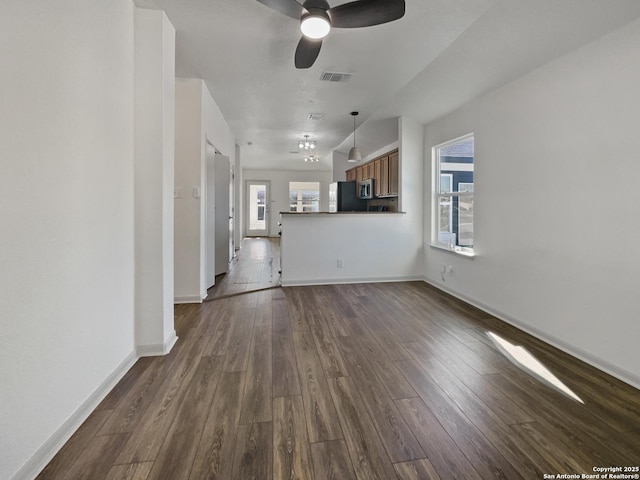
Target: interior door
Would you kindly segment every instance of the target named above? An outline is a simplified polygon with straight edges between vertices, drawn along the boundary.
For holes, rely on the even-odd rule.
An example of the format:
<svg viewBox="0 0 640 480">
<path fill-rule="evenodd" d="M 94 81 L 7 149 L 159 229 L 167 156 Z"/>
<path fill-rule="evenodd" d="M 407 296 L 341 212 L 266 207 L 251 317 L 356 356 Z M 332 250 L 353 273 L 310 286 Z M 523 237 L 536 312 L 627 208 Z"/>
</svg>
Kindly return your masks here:
<svg viewBox="0 0 640 480">
<path fill-rule="evenodd" d="M 269 228 L 269 181 L 246 181 L 247 200 L 246 205 L 246 217 L 247 221 L 246 230 L 246 236 L 253 237 L 268 236 Z"/>
<path fill-rule="evenodd" d="M 231 215 L 230 192 L 230 163 L 229 158 L 216 152 L 215 161 L 215 275 L 219 275 L 228 271 L 229 263 L 231 257 L 229 256 L 230 232 L 229 224 Z"/>
<path fill-rule="evenodd" d="M 215 189 L 215 173 L 216 153 L 214 147 L 207 143 L 206 146 L 206 174 L 205 193 L 205 227 L 206 231 L 205 244 L 205 274 L 206 288 L 208 289 L 215 285 L 215 266 L 216 262 L 215 253 L 215 208 L 216 204 Z"/>
<path fill-rule="evenodd" d="M 230 163 L 229 195 L 229 204 L 230 208 L 229 217 L 229 260 L 233 259 L 235 256 L 235 187 L 235 174 L 234 167 L 233 163 Z"/>
</svg>

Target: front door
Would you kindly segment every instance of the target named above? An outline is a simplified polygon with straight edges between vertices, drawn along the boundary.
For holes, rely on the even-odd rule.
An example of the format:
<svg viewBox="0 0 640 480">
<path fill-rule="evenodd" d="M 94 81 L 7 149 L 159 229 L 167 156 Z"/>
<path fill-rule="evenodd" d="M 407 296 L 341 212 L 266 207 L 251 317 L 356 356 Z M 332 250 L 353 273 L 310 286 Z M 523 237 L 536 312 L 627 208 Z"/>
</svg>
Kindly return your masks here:
<svg viewBox="0 0 640 480">
<path fill-rule="evenodd" d="M 269 181 L 247 181 L 246 188 L 247 193 L 246 212 L 247 223 L 246 230 L 246 236 L 253 237 L 264 236 L 268 236 L 269 232 Z"/>
</svg>

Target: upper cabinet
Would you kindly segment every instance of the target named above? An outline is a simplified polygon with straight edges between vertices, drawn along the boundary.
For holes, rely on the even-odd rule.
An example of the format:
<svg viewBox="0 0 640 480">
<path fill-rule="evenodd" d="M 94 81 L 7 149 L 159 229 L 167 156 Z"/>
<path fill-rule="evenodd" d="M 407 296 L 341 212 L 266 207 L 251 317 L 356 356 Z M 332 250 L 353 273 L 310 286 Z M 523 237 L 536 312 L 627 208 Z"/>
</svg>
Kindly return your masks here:
<svg viewBox="0 0 640 480">
<path fill-rule="evenodd" d="M 397 197 L 399 189 L 398 187 L 399 169 L 399 154 L 397 149 L 372 160 L 364 164 L 346 171 L 346 177 L 347 181 L 355 180 L 358 182 L 368 179 L 374 179 L 374 193 L 375 197 Z"/>
<path fill-rule="evenodd" d="M 399 186 L 399 154 L 397 150 L 389 154 L 388 159 L 389 164 L 388 167 L 388 195 L 398 196 Z"/>
</svg>

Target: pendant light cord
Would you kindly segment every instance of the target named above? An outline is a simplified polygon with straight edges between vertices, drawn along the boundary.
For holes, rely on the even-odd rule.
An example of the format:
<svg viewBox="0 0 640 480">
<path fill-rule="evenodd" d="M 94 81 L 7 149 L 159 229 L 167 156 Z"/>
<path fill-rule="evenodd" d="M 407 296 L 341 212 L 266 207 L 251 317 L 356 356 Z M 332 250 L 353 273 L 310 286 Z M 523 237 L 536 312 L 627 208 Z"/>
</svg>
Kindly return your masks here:
<svg viewBox="0 0 640 480">
<path fill-rule="evenodd" d="M 354 145 L 354 149 L 356 146 L 356 116 L 360 113 L 356 111 L 352 111 L 351 114 L 353 117 L 353 127 Z"/>
<path fill-rule="evenodd" d="M 354 148 L 356 145 L 356 115 L 353 115 L 354 125 Z"/>
</svg>

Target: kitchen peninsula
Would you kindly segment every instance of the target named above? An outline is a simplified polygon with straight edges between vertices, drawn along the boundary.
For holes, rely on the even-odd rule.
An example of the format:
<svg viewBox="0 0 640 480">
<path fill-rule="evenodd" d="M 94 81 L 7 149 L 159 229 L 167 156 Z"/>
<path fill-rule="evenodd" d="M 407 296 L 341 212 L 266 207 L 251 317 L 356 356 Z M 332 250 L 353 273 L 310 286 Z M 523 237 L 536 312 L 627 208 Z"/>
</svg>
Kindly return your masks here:
<svg viewBox="0 0 640 480">
<path fill-rule="evenodd" d="M 416 278 L 406 273 L 413 271 L 422 259 L 404 257 L 393 254 L 397 250 L 401 250 L 413 241 L 404 234 L 410 226 L 406 214 L 398 212 L 311 212 L 305 213 L 281 212 L 281 280 L 283 286 L 341 283 L 372 282 L 404 280 Z"/>
</svg>

